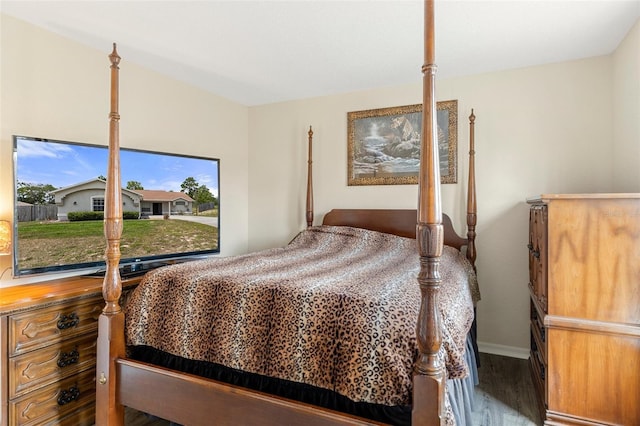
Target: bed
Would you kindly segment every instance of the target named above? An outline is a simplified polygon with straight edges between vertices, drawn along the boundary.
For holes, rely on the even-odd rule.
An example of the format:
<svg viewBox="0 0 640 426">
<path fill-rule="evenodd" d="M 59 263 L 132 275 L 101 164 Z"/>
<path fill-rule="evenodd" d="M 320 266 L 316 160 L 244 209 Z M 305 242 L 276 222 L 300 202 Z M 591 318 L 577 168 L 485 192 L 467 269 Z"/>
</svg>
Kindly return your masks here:
<svg viewBox="0 0 640 426">
<path fill-rule="evenodd" d="M 476 198 L 473 138 L 474 114 L 470 118 L 471 136 L 466 239 L 455 234 L 449 218 L 441 212 L 436 127 L 433 0 L 425 1 L 425 43 L 423 133 L 418 210 L 331 210 L 320 225 L 314 227 L 310 156 L 307 204 L 307 227 L 286 246 L 240 256 L 197 261 L 163 268 L 148 274 L 126 304 L 126 314 L 119 304 L 122 288 L 118 267 L 122 217 L 120 191 L 118 87 L 119 57 L 114 46 L 111 56 L 111 99 L 109 155 L 105 201 L 106 272 L 102 289 L 106 305 L 99 319 L 96 379 L 96 425 L 122 425 L 125 405 L 184 425 L 214 424 L 411 424 L 418 425 L 453 424 L 455 407 L 456 380 L 468 380 L 472 351 L 468 334 L 474 319 Z M 309 131 L 310 152 L 313 132 Z"/>
</svg>

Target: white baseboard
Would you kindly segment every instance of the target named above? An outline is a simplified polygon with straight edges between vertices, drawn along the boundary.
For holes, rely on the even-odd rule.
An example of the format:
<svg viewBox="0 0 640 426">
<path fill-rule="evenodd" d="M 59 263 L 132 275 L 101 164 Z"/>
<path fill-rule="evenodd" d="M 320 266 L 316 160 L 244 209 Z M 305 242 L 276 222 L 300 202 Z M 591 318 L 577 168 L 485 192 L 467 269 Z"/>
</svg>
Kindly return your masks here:
<svg viewBox="0 0 640 426">
<path fill-rule="evenodd" d="M 492 354 L 511 357 L 523 359 L 528 359 L 530 351 L 526 348 L 515 347 L 497 344 L 478 341 L 478 348 L 479 352 L 489 353 Z"/>
</svg>

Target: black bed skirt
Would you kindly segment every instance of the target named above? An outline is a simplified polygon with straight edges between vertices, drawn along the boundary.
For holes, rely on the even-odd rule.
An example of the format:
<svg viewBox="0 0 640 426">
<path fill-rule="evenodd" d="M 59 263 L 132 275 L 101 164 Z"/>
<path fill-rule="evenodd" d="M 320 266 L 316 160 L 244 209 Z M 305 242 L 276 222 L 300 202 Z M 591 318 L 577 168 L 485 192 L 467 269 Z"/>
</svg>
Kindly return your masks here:
<svg viewBox="0 0 640 426">
<path fill-rule="evenodd" d="M 411 406 L 389 406 L 368 403 L 356 402 L 333 391 L 304 384 L 241 371 L 217 364 L 191 360 L 177 356 L 146 346 L 133 346 L 128 348 L 130 358 L 175 370 L 195 375 L 294 400 L 380 422 L 398 426 L 411 424 Z"/>
</svg>

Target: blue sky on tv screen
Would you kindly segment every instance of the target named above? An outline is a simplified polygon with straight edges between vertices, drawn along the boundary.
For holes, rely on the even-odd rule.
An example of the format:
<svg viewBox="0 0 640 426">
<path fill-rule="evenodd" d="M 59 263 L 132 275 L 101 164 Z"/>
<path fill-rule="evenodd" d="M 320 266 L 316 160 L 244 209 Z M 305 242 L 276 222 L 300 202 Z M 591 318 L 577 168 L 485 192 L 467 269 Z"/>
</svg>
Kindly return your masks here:
<svg viewBox="0 0 640 426">
<path fill-rule="evenodd" d="M 18 137 L 16 147 L 17 160 L 16 165 L 16 176 L 18 181 L 33 184 L 50 184 L 57 188 L 65 187 L 107 175 L 107 163 L 108 151 L 106 147 L 53 141 L 47 141 Z M 180 186 L 186 178 L 193 177 L 199 185 L 205 185 L 214 196 L 218 196 L 218 160 L 143 151 L 120 149 L 122 187 L 126 187 L 128 181 L 139 181 L 145 190 L 160 190 L 182 192 Z"/>
</svg>

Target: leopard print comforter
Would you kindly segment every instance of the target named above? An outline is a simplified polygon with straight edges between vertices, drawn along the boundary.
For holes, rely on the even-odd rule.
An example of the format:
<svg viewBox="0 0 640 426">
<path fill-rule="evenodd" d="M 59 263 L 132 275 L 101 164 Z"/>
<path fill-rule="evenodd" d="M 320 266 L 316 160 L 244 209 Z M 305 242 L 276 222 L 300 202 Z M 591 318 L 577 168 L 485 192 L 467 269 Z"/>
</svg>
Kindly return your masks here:
<svg viewBox="0 0 640 426">
<path fill-rule="evenodd" d="M 413 363 L 417 353 L 415 330 L 421 295 L 416 279 L 419 269 L 416 240 L 352 227 L 319 226 L 305 229 L 287 246 L 239 256 L 207 259 L 170 266 L 148 273 L 132 295 L 126 307 L 126 330 L 128 345 L 147 345 L 178 356 L 221 364 L 232 368 L 304 383 L 333 390 L 353 400 L 388 405 L 407 405 L 411 403 Z M 473 269 L 465 258 L 453 248 L 445 247 L 441 263 L 442 284 L 440 299 L 443 328 L 443 344 L 440 354 L 449 378 L 466 377 L 467 367 L 464 359 L 465 339 L 473 318 L 473 302 L 470 287 L 476 286 Z"/>
</svg>

